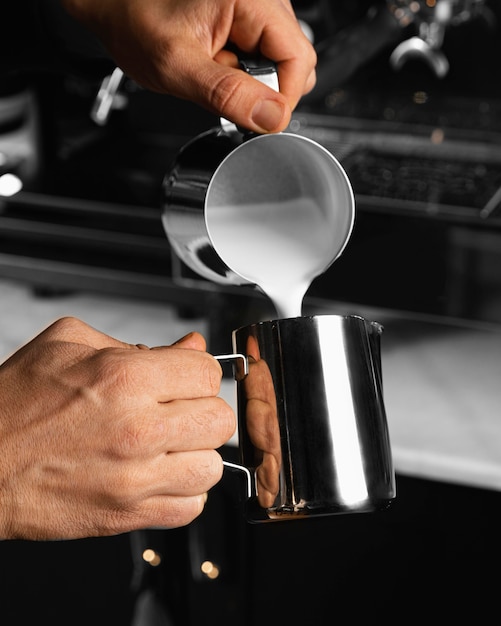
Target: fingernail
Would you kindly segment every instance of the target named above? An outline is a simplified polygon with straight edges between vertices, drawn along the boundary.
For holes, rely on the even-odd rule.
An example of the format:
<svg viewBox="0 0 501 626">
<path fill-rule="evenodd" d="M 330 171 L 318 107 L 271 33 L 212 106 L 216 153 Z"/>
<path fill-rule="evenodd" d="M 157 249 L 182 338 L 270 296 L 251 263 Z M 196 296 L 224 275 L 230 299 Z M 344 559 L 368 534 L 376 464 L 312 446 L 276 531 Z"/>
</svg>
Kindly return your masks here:
<svg viewBox="0 0 501 626">
<path fill-rule="evenodd" d="M 179 339 L 175 341 L 172 345 L 174 346 L 178 344 L 183 342 L 191 337 L 194 333 L 193 331 L 188 333 Z"/>
<path fill-rule="evenodd" d="M 252 120 L 257 126 L 266 131 L 274 131 L 281 123 L 285 113 L 284 105 L 276 100 L 262 100 L 256 104 L 251 114 Z"/>
</svg>

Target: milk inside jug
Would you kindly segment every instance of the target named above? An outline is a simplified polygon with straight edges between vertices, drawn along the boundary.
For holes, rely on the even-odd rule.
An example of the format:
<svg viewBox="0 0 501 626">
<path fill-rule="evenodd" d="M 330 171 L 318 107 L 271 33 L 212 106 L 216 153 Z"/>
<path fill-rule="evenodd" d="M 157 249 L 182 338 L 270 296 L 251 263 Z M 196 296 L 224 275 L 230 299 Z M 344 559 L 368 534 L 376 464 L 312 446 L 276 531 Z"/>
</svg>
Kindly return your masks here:
<svg viewBox="0 0 501 626">
<path fill-rule="evenodd" d="M 223 206 L 212 208 L 209 223 L 210 236 L 220 255 L 230 267 L 259 288 L 270 298 L 280 318 L 301 316 L 303 297 L 314 279 L 326 268 L 333 255 L 331 229 L 336 228 L 334 216 L 325 215 L 320 206 L 311 198 L 298 198 L 289 201 L 248 205 L 241 204 L 237 215 L 233 207 Z"/>
</svg>

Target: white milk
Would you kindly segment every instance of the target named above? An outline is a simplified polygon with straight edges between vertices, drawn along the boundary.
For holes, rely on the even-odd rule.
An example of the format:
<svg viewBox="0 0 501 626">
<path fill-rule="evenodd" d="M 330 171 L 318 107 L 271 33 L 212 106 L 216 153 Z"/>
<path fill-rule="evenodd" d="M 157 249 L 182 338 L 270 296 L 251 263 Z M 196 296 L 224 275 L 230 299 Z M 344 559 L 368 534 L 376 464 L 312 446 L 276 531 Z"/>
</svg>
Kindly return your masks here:
<svg viewBox="0 0 501 626">
<path fill-rule="evenodd" d="M 336 211 L 327 211 L 313 199 L 301 197 L 282 202 L 247 204 L 240 204 L 237 214 L 234 206 L 212 206 L 207 226 L 215 249 L 227 266 L 249 281 L 256 284 L 272 301 L 280 318 L 296 317 L 301 315 L 303 298 L 313 279 L 324 271 L 339 252 L 339 241 L 344 241 L 346 236 L 345 214 L 338 212 L 342 219 L 336 218 Z"/>
</svg>

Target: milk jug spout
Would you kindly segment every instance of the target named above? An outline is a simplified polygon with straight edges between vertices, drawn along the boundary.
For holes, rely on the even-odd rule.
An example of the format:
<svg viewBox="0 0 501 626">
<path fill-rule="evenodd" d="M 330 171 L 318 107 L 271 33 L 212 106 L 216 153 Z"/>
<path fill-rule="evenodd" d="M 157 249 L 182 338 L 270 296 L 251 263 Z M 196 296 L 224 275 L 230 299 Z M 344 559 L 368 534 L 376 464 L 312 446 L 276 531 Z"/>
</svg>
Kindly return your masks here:
<svg viewBox="0 0 501 626">
<path fill-rule="evenodd" d="M 385 328 L 379 323 L 374 321 L 370 322 L 366 321 L 366 322 L 370 345 L 371 355 L 374 366 L 374 371 L 378 373 L 380 383 L 382 386 L 382 368 L 381 345 L 381 336 Z"/>
</svg>

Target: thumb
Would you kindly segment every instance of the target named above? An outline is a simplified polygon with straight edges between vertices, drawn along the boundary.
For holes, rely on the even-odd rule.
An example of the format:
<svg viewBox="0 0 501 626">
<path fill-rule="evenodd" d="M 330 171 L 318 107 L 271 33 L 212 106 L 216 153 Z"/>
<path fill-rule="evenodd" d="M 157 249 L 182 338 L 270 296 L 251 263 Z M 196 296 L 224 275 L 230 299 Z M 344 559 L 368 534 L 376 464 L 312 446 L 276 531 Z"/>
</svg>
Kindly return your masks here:
<svg viewBox="0 0 501 626">
<path fill-rule="evenodd" d="M 191 332 L 178 340 L 172 344 L 172 348 L 173 347 L 184 349 L 188 349 L 200 351 L 206 351 L 206 342 L 204 338 L 200 333 L 196 332 Z"/>
<path fill-rule="evenodd" d="M 198 98 L 199 103 L 203 106 L 234 123 L 238 126 L 257 133 L 267 133 L 283 131 L 289 123 L 292 112 L 286 97 L 247 73 L 234 67 L 230 67 L 215 60 L 210 59 L 206 61 L 203 69 L 198 66 L 197 73 L 207 78 L 200 87 Z M 204 88 L 204 84 L 211 87 Z"/>
</svg>

